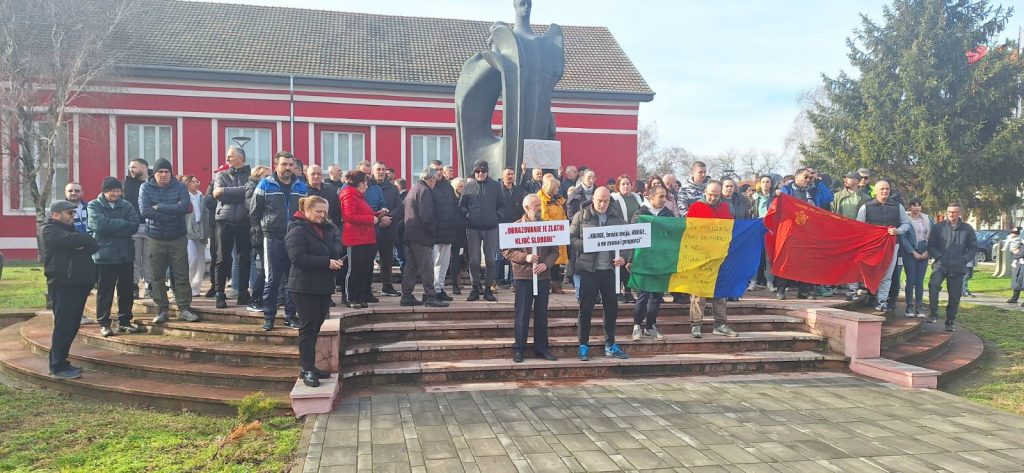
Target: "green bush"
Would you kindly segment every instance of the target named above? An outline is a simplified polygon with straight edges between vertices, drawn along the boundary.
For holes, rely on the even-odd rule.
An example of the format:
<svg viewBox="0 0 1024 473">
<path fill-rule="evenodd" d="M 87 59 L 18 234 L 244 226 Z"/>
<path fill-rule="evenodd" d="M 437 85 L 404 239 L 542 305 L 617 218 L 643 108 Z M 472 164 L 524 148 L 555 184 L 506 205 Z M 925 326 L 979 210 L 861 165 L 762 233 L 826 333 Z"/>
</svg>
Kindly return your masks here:
<svg viewBox="0 0 1024 473">
<path fill-rule="evenodd" d="M 263 392 L 257 391 L 247 396 L 236 404 L 238 412 L 238 420 L 243 423 L 250 422 L 257 420 L 265 421 L 273 417 L 274 411 L 277 407 L 278 403 L 274 400 L 268 398 Z"/>
</svg>

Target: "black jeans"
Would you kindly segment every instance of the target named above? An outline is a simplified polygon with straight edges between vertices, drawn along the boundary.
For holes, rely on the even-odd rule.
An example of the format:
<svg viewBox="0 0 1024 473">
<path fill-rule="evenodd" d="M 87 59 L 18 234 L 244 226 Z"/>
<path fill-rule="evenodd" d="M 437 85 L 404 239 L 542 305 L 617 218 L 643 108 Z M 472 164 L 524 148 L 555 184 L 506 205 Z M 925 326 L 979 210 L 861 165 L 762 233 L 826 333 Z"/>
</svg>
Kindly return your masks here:
<svg viewBox="0 0 1024 473">
<path fill-rule="evenodd" d="M 402 274 L 402 281 L 401 285 L 403 295 L 412 295 L 418 275 L 424 289 L 424 298 L 427 299 L 433 298 L 435 294 L 433 255 L 433 245 L 430 246 L 415 242 L 407 242 L 405 255 L 406 257 L 406 267 Z"/>
<path fill-rule="evenodd" d="M 603 320 L 605 335 L 605 347 L 615 344 L 615 327 L 617 319 L 618 304 L 616 296 L 616 287 L 617 283 L 614 270 L 598 270 L 594 272 L 583 272 L 579 273 L 581 277 L 579 292 L 580 292 L 580 310 L 578 316 L 578 337 L 580 345 L 589 345 L 592 312 L 599 294 L 601 295 L 604 309 Z"/>
<path fill-rule="evenodd" d="M 945 325 L 952 326 L 955 321 L 960 301 L 963 291 L 965 275 L 950 275 L 940 268 L 934 266 L 929 281 L 929 313 L 931 317 L 938 318 L 938 311 L 939 293 L 944 279 L 946 281 L 947 291 L 949 297 L 946 309 L 946 314 Z"/>
<path fill-rule="evenodd" d="M 234 288 L 240 295 L 248 292 L 248 286 L 251 267 L 251 252 L 250 227 L 246 225 L 239 225 L 222 222 L 217 222 L 215 238 L 218 242 L 218 255 L 216 269 L 216 291 L 224 293 L 226 281 L 231 275 L 232 261 L 232 251 L 236 249 L 239 262 L 238 287 Z"/>
<path fill-rule="evenodd" d="M 54 373 L 66 370 L 71 366 L 68 360 L 71 345 L 79 330 L 86 300 L 92 288 L 87 286 L 48 285 L 48 291 L 53 303 L 54 322 L 49 359 L 50 372 Z"/>
<path fill-rule="evenodd" d="M 549 349 L 548 324 L 548 306 L 550 290 L 550 280 L 538 280 L 538 296 L 533 296 L 533 283 L 532 279 L 515 279 L 513 283 L 515 288 L 515 306 L 514 333 L 515 341 L 513 347 L 514 352 L 522 353 L 526 350 L 530 321 L 531 311 L 534 318 L 534 352 L 538 354 L 547 353 Z"/>
<path fill-rule="evenodd" d="M 634 325 L 640 325 L 644 329 L 650 329 L 656 325 L 658 312 L 663 301 L 664 294 L 660 292 L 656 292 L 638 291 L 635 307 L 634 318 Z"/>
<path fill-rule="evenodd" d="M 137 287 L 134 280 L 134 262 L 128 262 L 117 264 L 97 264 L 98 274 L 97 305 L 96 309 L 98 325 L 110 328 L 111 324 L 110 317 L 115 287 L 116 285 L 118 304 L 118 321 L 119 325 L 125 325 L 132 320 L 132 310 L 134 299 L 133 290 Z"/>
<path fill-rule="evenodd" d="M 394 262 L 394 253 L 396 242 L 392 237 L 386 234 L 386 232 L 382 232 L 378 235 L 376 249 L 379 257 L 380 277 L 382 284 L 382 288 L 386 288 L 393 287 L 392 270 L 392 266 Z"/>
<path fill-rule="evenodd" d="M 300 322 L 298 329 L 298 341 L 300 364 L 300 369 L 304 372 L 314 370 L 315 364 L 316 344 L 321 327 L 329 312 L 331 298 L 331 294 L 309 294 L 290 292 L 290 298 L 295 304 Z"/>
<path fill-rule="evenodd" d="M 348 247 L 349 261 L 348 273 L 346 279 L 346 295 L 350 303 L 364 303 L 368 302 L 371 295 L 371 286 L 373 266 L 373 260 L 377 249 L 375 244 Z"/>
</svg>

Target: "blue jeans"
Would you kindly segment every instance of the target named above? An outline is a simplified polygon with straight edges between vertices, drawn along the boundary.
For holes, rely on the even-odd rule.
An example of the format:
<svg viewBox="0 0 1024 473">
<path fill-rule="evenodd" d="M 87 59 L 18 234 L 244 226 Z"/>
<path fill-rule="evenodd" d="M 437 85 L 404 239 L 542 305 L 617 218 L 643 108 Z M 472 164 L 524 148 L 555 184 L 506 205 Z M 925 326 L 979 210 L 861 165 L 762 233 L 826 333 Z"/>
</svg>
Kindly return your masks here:
<svg viewBox="0 0 1024 473">
<path fill-rule="evenodd" d="M 906 274 L 905 297 L 908 306 L 922 308 L 922 304 L 924 289 L 923 283 L 928 263 L 927 260 L 917 260 L 911 256 L 903 258 L 904 264 L 904 270 Z"/>
<path fill-rule="evenodd" d="M 273 322 L 277 314 L 278 293 L 290 270 L 290 262 L 283 240 L 264 238 L 264 260 L 266 281 L 263 294 L 264 316 L 266 320 Z M 286 316 L 295 316 L 296 308 L 287 291 L 284 292 L 284 306 Z"/>
</svg>

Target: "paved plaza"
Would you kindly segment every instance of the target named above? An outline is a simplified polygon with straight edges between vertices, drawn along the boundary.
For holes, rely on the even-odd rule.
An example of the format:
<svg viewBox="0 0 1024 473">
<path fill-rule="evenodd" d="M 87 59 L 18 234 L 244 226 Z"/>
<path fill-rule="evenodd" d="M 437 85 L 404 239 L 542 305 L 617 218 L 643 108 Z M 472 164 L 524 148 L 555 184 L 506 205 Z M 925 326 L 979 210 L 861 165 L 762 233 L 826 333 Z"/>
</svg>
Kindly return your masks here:
<svg viewBox="0 0 1024 473">
<path fill-rule="evenodd" d="M 609 380 L 567 385 L 537 386 L 497 385 L 471 391 L 451 389 L 398 394 L 387 393 L 347 398 L 330 414 L 308 417 L 300 451 L 306 472 L 573 472 L 626 471 L 721 472 L 997 472 L 1024 471 L 1024 417 L 1003 413 L 939 391 L 904 389 L 846 374 L 818 373 L 738 376 Z"/>
</svg>

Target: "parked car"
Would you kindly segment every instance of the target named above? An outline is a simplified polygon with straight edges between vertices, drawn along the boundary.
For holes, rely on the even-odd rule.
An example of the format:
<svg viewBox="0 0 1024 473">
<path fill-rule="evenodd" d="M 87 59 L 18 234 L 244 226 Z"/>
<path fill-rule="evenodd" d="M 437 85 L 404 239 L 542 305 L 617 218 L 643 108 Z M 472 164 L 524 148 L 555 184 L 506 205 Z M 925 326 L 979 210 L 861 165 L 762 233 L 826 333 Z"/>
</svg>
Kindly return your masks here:
<svg viewBox="0 0 1024 473">
<path fill-rule="evenodd" d="M 979 261 L 992 261 L 994 254 L 993 249 L 999 249 L 999 243 L 1007 239 L 1010 230 L 977 230 L 978 258 Z"/>
</svg>

